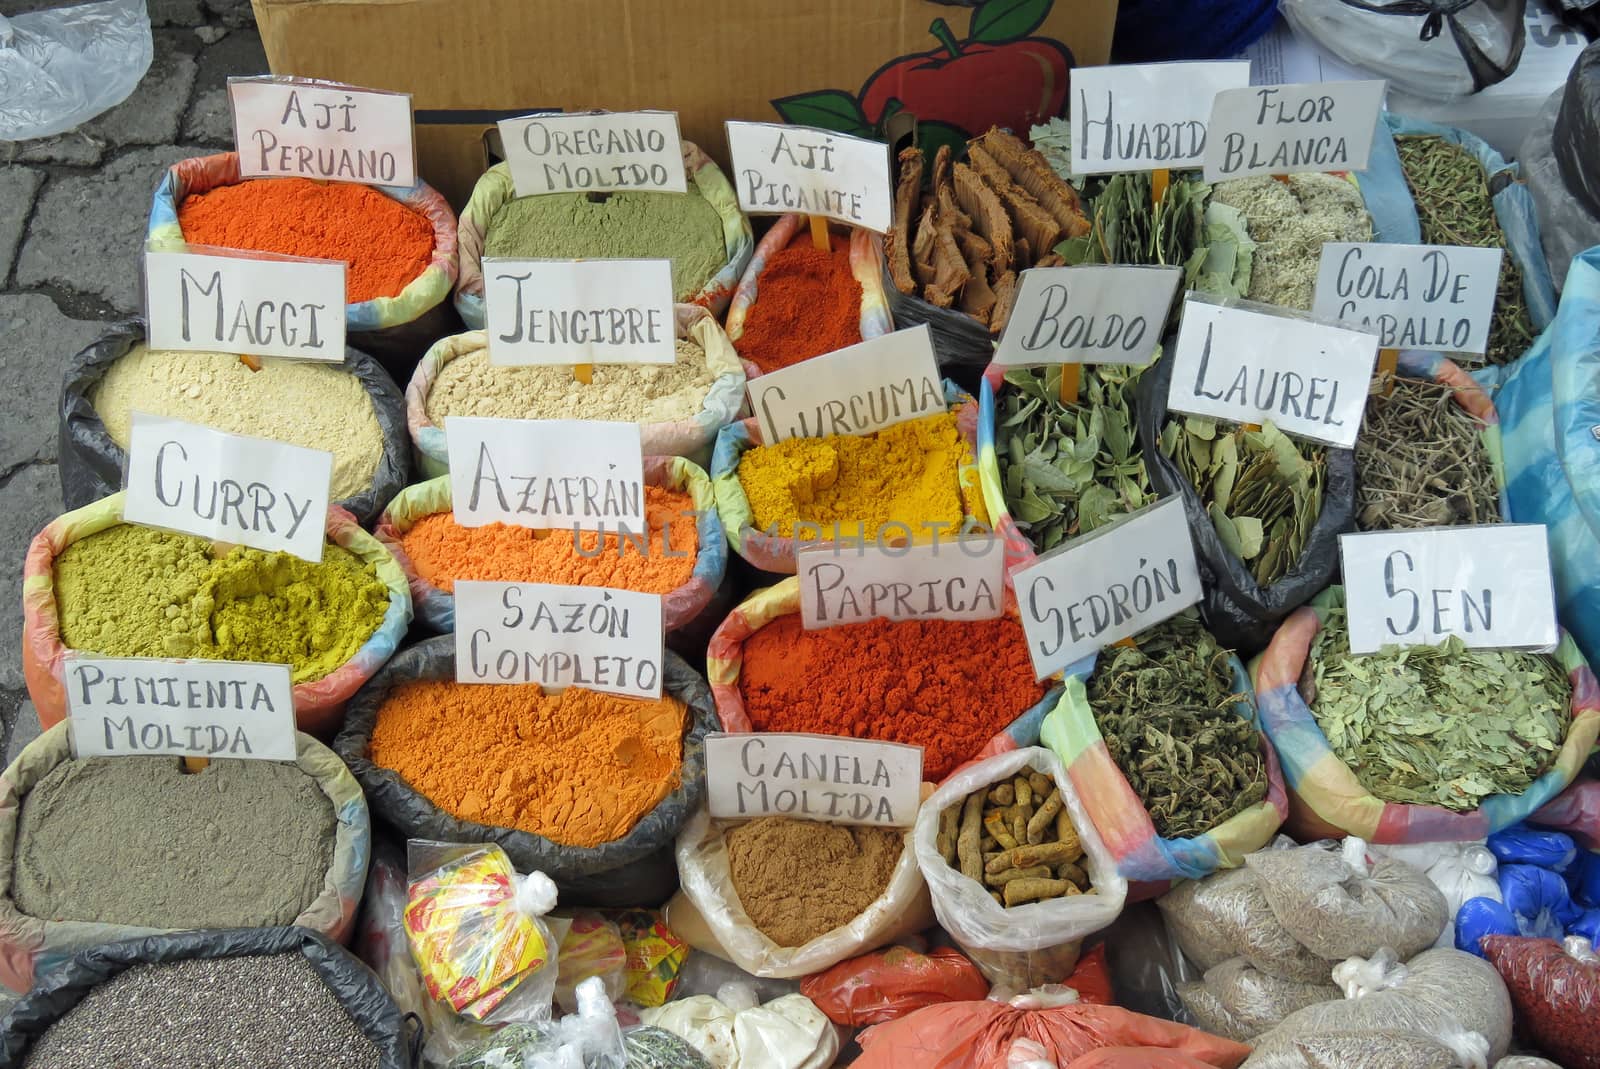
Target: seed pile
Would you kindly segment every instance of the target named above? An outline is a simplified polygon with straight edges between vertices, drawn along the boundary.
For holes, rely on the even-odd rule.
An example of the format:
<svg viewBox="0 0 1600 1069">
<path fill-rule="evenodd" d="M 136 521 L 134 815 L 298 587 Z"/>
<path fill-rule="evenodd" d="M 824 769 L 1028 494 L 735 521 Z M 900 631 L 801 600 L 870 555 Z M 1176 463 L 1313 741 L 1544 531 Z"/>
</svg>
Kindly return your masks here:
<svg viewBox="0 0 1600 1069">
<path fill-rule="evenodd" d="M 985 887 L 995 902 L 1008 908 L 1031 902 L 1095 892 L 1083 864 L 1084 850 L 1057 786 L 1044 774 L 1029 767 L 1010 779 L 974 792 L 941 811 L 936 846 L 945 861 Z"/>
<path fill-rule="evenodd" d="M 757 929 L 781 947 L 799 946 L 854 920 L 885 892 L 905 849 L 906 832 L 897 828 L 853 827 L 770 815 L 725 831 L 731 879 L 740 903 Z"/>
<path fill-rule="evenodd" d="M 1498 490 L 1478 421 L 1455 402 L 1453 388 L 1429 381 L 1397 378 L 1392 395 L 1376 393 L 1369 398 L 1355 452 L 1358 481 L 1358 524 L 1364 530 L 1376 530 L 1498 523 L 1500 519 Z"/>
</svg>

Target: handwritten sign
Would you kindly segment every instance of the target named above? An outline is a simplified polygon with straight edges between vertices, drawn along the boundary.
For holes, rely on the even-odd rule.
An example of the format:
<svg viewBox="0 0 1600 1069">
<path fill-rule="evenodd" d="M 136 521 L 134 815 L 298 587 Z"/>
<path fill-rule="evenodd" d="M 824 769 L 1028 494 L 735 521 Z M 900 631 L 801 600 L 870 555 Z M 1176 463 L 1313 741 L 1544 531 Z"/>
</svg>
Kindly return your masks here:
<svg viewBox="0 0 1600 1069">
<path fill-rule="evenodd" d="M 626 422 L 510 420 L 474 417 L 449 417 L 445 425 L 455 522 L 473 528 L 496 522 L 534 528 L 565 527 L 580 530 L 644 532 L 643 469 L 639 424 Z"/>
<path fill-rule="evenodd" d="M 1327 243 L 1323 244 L 1313 308 L 1314 315 L 1376 330 L 1381 348 L 1429 350 L 1480 354 L 1486 352 L 1504 250 L 1497 248 L 1360 243 Z"/>
<path fill-rule="evenodd" d="M 1173 360 L 1167 407 L 1173 411 L 1257 424 L 1270 420 L 1286 433 L 1346 448 L 1354 447 L 1378 350 L 1377 335 L 1321 322 L 1305 316 L 1275 313 L 1264 306 L 1224 306 L 1191 297 L 1186 300 Z"/>
<path fill-rule="evenodd" d="M 788 733 L 732 734 L 713 733 L 705 738 L 707 800 L 712 819 L 750 819 L 773 815 L 843 824 L 910 827 L 920 804 L 923 755 L 921 747 L 830 736 Z"/>
<path fill-rule="evenodd" d="M 210 249 L 184 252 L 148 251 L 145 256 L 146 306 L 150 348 L 190 351 L 206 351 L 340 362 L 345 358 L 345 314 L 346 268 L 345 262 Z"/>
<path fill-rule="evenodd" d="M 333 455 L 329 452 L 228 433 L 164 417 L 134 411 L 132 415 L 123 520 L 269 551 L 284 551 L 314 563 L 322 559 Z"/>
<path fill-rule="evenodd" d="M 1042 680 L 1103 647 L 1132 636 L 1200 601 L 1201 587 L 1191 536 L 1181 500 L 1172 496 L 1067 543 L 1012 574 L 1028 646 L 1037 677 Z"/>
<path fill-rule="evenodd" d="M 343 181 L 385 186 L 410 187 L 417 184 L 411 98 L 409 94 L 359 88 L 335 83 L 265 76 L 228 79 L 228 92 L 242 177 L 295 176 L 328 181 Z"/>
<path fill-rule="evenodd" d="M 1021 273 L 1016 303 L 996 351 L 995 362 L 1006 366 L 1063 363 L 1141 364 L 1149 360 L 1159 342 L 1182 272 L 1178 267 L 1084 265 L 1071 267 L 1033 268 Z"/>
<path fill-rule="evenodd" d="M 290 667 L 286 665 L 223 661 L 92 657 L 71 653 L 66 661 L 65 676 L 73 754 L 79 758 L 136 755 L 166 755 L 292 761 L 297 755 Z"/>
<path fill-rule="evenodd" d="M 588 363 L 638 363 L 671 364 L 676 360 L 676 325 L 670 260 L 595 260 L 581 261 L 490 259 L 483 260 L 489 362 L 498 365 L 558 365 Z"/>
<path fill-rule="evenodd" d="M 1250 86 L 1249 61 L 1216 61 L 1117 65 L 1074 68 L 1071 81 L 1072 172 L 1079 175 L 1201 166 L 1214 95 L 1225 90 Z"/>
<path fill-rule="evenodd" d="M 797 552 L 797 570 L 801 591 L 801 616 L 805 629 L 817 629 L 881 618 L 897 621 L 919 619 L 975 620 L 994 619 L 1003 614 L 1004 558 L 1002 542 L 997 537 L 941 538 L 921 544 L 909 544 L 909 527 L 904 545 L 888 545 L 882 540 L 851 545 L 804 546 Z"/>
<path fill-rule="evenodd" d="M 456 678 L 459 683 L 536 684 L 551 689 L 572 687 L 645 698 L 659 698 L 662 690 L 663 642 L 661 596 L 618 589 L 531 583 L 457 581 L 454 590 L 456 617 Z"/>
<path fill-rule="evenodd" d="M 947 403 L 927 325 L 892 332 L 751 380 L 746 387 L 765 442 L 770 444 L 790 438 L 865 433 L 946 410 Z"/>
<path fill-rule="evenodd" d="M 768 123 L 729 121 L 726 126 L 739 207 L 750 214 L 799 213 L 824 216 L 884 234 L 892 227 L 890 152 L 887 144 L 810 127 Z"/>
<path fill-rule="evenodd" d="M 1454 634 L 1469 647 L 1547 649 L 1557 645 L 1558 631 L 1546 526 L 1537 524 L 1497 524 L 1482 526 L 1400 530 L 1345 534 L 1340 537 L 1350 648 L 1356 654 L 1373 653 L 1387 645 L 1435 645 Z"/>
<path fill-rule="evenodd" d="M 1386 85 L 1382 80 L 1260 86 L 1219 92 L 1214 98 L 1204 155 L 1204 180 L 1210 182 L 1263 174 L 1365 170 Z"/>
<path fill-rule="evenodd" d="M 646 190 L 685 193 L 687 189 L 677 115 L 667 110 L 572 114 L 540 114 L 500 120 L 498 127 L 517 197 L 556 192 Z"/>
</svg>

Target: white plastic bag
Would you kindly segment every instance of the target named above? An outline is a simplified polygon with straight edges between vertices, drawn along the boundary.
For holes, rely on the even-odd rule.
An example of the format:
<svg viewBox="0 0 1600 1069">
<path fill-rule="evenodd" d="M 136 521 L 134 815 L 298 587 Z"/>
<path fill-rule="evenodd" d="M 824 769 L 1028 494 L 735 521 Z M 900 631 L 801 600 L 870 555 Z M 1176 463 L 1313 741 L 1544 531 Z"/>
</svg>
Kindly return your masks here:
<svg viewBox="0 0 1600 1069">
<path fill-rule="evenodd" d="M 126 100 L 143 77 L 153 60 L 152 34 L 145 0 L 104 0 L 95 3 L 0 17 L 0 140 L 25 140 L 52 136 L 69 130 Z"/>
<path fill-rule="evenodd" d="M 1367 851 L 1375 856 L 1396 859 L 1423 871 L 1443 895 L 1447 907 L 1446 922 L 1441 933 L 1434 943 L 1434 947 L 1455 947 L 1455 917 L 1466 901 L 1478 897 L 1501 901 L 1502 895 L 1496 875 L 1499 863 L 1482 841 L 1411 844 L 1384 846 L 1368 844 Z"/>
<path fill-rule="evenodd" d="M 840 1047 L 838 1032 L 830 1020 L 805 995 L 785 995 L 762 1005 L 758 1004 L 754 991 L 746 985 L 734 983 L 722 986 L 717 996 L 694 996 L 640 1011 L 641 1023 L 670 1031 L 694 1045 L 715 1069 L 823 1069 L 833 1064 Z"/>
</svg>

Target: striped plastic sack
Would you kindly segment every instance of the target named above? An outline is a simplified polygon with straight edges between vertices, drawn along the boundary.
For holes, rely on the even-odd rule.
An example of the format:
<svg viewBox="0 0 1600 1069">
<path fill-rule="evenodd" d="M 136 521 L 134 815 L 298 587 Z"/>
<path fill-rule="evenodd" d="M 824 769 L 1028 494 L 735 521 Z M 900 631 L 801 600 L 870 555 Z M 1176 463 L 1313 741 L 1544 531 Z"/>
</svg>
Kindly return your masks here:
<svg viewBox="0 0 1600 1069">
<path fill-rule="evenodd" d="M 87 537 L 122 524 L 122 492 L 56 518 L 31 541 L 23 567 L 23 672 L 42 727 L 50 728 L 69 714 L 64 675 L 69 651 L 61 639 L 54 584 L 54 561 L 67 547 Z M 396 652 L 412 620 L 413 605 L 405 574 L 393 555 L 345 510 L 330 506 L 326 523 L 327 540 L 346 549 L 372 567 L 389 592 L 388 608 L 377 629 L 347 662 L 323 678 L 294 685 L 292 691 L 296 723 L 301 731 L 326 735 L 337 729 L 348 698 Z"/>
<path fill-rule="evenodd" d="M 738 475 L 741 456 L 750 449 L 766 444 L 757 418 L 751 417 L 728 424 L 718 435 L 710 469 L 719 514 L 731 549 L 754 568 L 771 573 L 795 574 L 798 539 L 762 531 L 754 526 L 753 512 Z M 947 379 L 944 384 L 946 402 L 957 417 L 957 426 L 973 458 L 957 470 L 966 528 L 990 525 L 979 480 L 977 457 L 978 407 L 971 397 Z"/>
<path fill-rule="evenodd" d="M 26 992 L 36 977 L 88 947 L 104 943 L 159 934 L 166 930 L 95 922 L 47 920 L 23 915 L 12 899 L 13 863 L 20 811 L 28 792 L 57 766 L 72 759 L 69 725 L 60 722 L 27 745 L 0 777 L 0 842 L 6 845 L 0 861 L 0 983 L 17 992 Z M 316 781 L 333 808 L 336 821 L 332 863 L 324 879 L 322 890 L 292 923 L 320 932 L 341 943 L 350 937 L 364 886 L 372 846 L 368 807 L 358 782 L 333 751 L 305 734 L 297 734 L 296 765 Z"/>
<path fill-rule="evenodd" d="M 1525 819 L 1556 796 L 1573 780 L 1600 734 L 1600 685 L 1571 636 L 1564 631 L 1554 656 L 1566 670 L 1572 687 L 1572 722 L 1554 765 L 1521 795 L 1491 795 L 1476 810 L 1456 812 L 1435 806 L 1383 802 L 1368 792 L 1351 769 L 1335 754 L 1297 687 L 1314 638 L 1327 613 L 1344 605 L 1344 589 L 1334 585 L 1284 621 L 1268 648 L 1250 664 L 1264 729 L 1276 749 L 1290 793 L 1289 832 L 1300 840 L 1351 835 L 1382 845 L 1476 840 Z"/>
<path fill-rule="evenodd" d="M 644 461 L 645 484 L 688 493 L 697 513 L 698 548 L 693 572 L 688 582 L 662 597 L 663 629 L 670 634 L 690 624 L 710 606 L 725 576 L 728 550 L 716 510 L 709 478 L 702 469 L 682 457 L 645 457 Z M 454 596 L 420 576 L 405 550 L 401 540 L 422 517 L 452 510 L 450 476 L 445 475 L 406 488 L 388 505 L 375 530 L 375 537 L 390 550 L 407 577 L 418 619 L 432 630 L 446 634 L 455 630 Z M 672 552 L 687 553 L 687 546 L 673 546 Z M 557 532 L 550 537 L 565 537 L 565 532 Z"/>
<path fill-rule="evenodd" d="M 641 424 L 642 450 L 645 455 L 684 456 L 703 468 L 710 462 L 713 445 L 720 430 L 735 419 L 744 400 L 745 378 L 743 366 L 727 337 L 710 312 L 698 305 L 680 304 L 676 306 L 676 337 L 691 340 L 701 347 L 715 378 L 698 412 L 690 419 Z M 419 361 L 405 390 L 406 417 L 420 475 L 430 479 L 449 472 L 446 431 L 428 416 L 427 399 L 442 369 L 458 357 L 473 355 L 487 349 L 487 334 L 481 329 L 439 339 Z"/>
<path fill-rule="evenodd" d="M 727 262 L 687 303 L 703 306 L 719 317 L 724 312 L 756 245 L 749 220 L 738 207 L 736 191 L 713 160 L 694 144 L 682 141 L 682 156 L 689 181 L 718 213 L 722 223 Z M 482 265 L 487 229 L 497 210 L 516 196 L 509 166 L 502 162 L 490 167 L 478 181 L 460 218 L 460 273 L 455 282 L 454 304 L 464 323 L 473 330 L 483 330 L 486 321 Z"/>
<path fill-rule="evenodd" d="M 859 322 L 860 335 L 863 341 L 879 337 L 893 330 L 883 286 L 883 238 L 876 233 L 858 228 L 851 228 L 849 249 L 851 272 L 862 289 Z M 729 304 L 725 325 L 728 338 L 736 344 L 743 335 L 744 322 L 758 299 L 760 277 L 765 270 L 770 257 L 790 244 L 796 235 L 806 231 L 808 217 L 799 213 L 780 216 L 757 245 Z M 747 378 L 754 379 L 763 373 L 754 362 L 743 360 Z"/>
</svg>

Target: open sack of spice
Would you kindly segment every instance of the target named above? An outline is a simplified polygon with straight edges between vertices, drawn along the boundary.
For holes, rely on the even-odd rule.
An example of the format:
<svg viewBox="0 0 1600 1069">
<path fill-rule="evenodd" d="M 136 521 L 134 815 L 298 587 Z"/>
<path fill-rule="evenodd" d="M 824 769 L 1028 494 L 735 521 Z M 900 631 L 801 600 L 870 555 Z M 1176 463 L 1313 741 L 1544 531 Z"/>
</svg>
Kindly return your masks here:
<svg viewBox="0 0 1600 1069">
<path fill-rule="evenodd" d="M 662 903 L 677 884 L 671 845 L 679 829 L 704 795 L 703 737 L 720 726 L 705 682 L 679 656 L 667 651 L 662 666 L 663 694 L 656 700 L 630 698 L 572 687 L 548 695 L 537 685 L 456 683 L 454 638 L 445 635 L 420 642 L 393 658 L 353 700 L 335 748 L 366 791 L 376 820 L 405 837 L 499 845 L 520 872 L 543 872 L 558 885 L 565 903 L 628 907 Z"/>
<path fill-rule="evenodd" d="M 1481 838 L 1527 817 L 1570 784 L 1600 734 L 1600 687 L 1571 637 L 1564 633 L 1554 654 L 1468 648 L 1454 635 L 1438 646 L 1387 647 L 1375 654 L 1350 654 L 1342 587 L 1331 587 L 1284 622 L 1267 650 L 1251 665 L 1263 726 L 1278 752 L 1291 794 L 1290 828 L 1299 836 L 1351 834 L 1384 844 Z"/>
<path fill-rule="evenodd" d="M 1519 1032 L 1567 1069 L 1600 1066 L 1600 1035 L 1595 1028 L 1594 1010 L 1600 1003 L 1600 957 L 1595 954 L 1592 940 L 1573 936 L 1561 941 L 1510 936 L 1489 936 L 1483 940 L 1484 953 L 1507 985 Z"/>
<path fill-rule="evenodd" d="M 333 939 L 301 926 L 178 932 L 101 944 L 64 961 L 10 1009 L 0 1041 L 0 1065 L 8 1069 L 69 1069 L 84 1065 L 142 1065 L 157 1069 L 186 1069 L 198 1065 L 271 1065 L 285 1069 L 414 1069 L 405 1019 L 376 977 Z"/>
<path fill-rule="evenodd" d="M 70 359 L 64 371 L 59 414 L 59 471 L 64 502 L 69 509 L 81 508 L 122 488 L 133 412 L 184 420 L 227 432 L 331 452 L 334 458 L 328 497 L 366 525 L 372 524 L 387 502 L 407 484 L 412 463 L 403 396 L 391 377 L 372 357 L 348 347 L 341 365 L 304 360 L 263 358 L 256 369 L 234 354 L 149 349 L 142 320 L 130 320 L 112 325 L 103 336 Z"/>
<path fill-rule="evenodd" d="M 48 727 L 68 717 L 65 669 L 74 650 L 109 657 L 187 657 L 290 665 L 296 723 L 302 730 L 327 735 L 337 728 L 347 700 L 396 651 L 412 619 L 412 601 L 404 573 L 391 553 L 338 505 L 328 508 L 322 560 L 316 564 L 282 552 L 266 552 L 123 522 L 123 492 L 57 517 L 32 540 L 23 568 L 23 672 L 42 725 Z"/>
<path fill-rule="evenodd" d="M 1260 730 L 1254 699 L 1243 664 L 1204 629 L 1191 609 L 1145 631 L 1128 646 L 1103 649 L 1087 678 L 1067 677 L 1062 698 L 1041 727 L 1041 741 L 1065 762 L 1069 778 L 1122 875 L 1131 881 L 1154 882 L 1205 876 L 1218 868 L 1241 866 L 1244 856 L 1268 844 L 1287 815 L 1288 802 L 1273 747 Z"/>
<path fill-rule="evenodd" d="M 795 574 L 797 549 L 807 543 L 826 542 L 924 541 L 941 536 L 948 538 L 989 525 L 977 467 L 977 406 L 973 399 L 947 380 L 942 403 L 930 394 L 914 401 L 923 415 L 869 433 L 793 437 L 767 444 L 759 421 L 753 417 L 731 423 L 718 434 L 710 471 L 718 511 L 730 547 L 755 569 L 776 574 Z"/>
<path fill-rule="evenodd" d="M 1600 158 L 1600 45 L 1590 44 L 1572 66 L 1564 86 L 1556 90 L 1539 110 L 1516 154 L 1536 206 L 1541 241 L 1558 293 L 1575 257 L 1584 250 L 1600 244 L 1600 171 L 1595 161 Z"/>
</svg>

